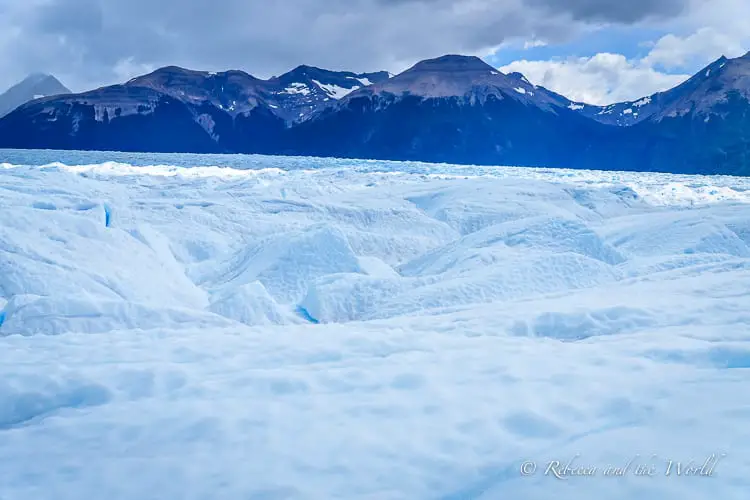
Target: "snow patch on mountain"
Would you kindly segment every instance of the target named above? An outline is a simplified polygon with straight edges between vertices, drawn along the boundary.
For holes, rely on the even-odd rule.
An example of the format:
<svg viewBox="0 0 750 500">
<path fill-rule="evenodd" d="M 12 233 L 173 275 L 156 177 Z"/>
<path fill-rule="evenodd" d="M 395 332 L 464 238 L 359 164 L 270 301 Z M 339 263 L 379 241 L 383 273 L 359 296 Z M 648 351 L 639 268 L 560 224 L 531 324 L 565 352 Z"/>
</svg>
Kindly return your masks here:
<svg viewBox="0 0 750 500">
<path fill-rule="evenodd" d="M 292 95 L 299 94 L 304 96 L 309 95 L 311 91 L 307 85 L 303 83 L 293 83 L 279 93 L 284 94 L 288 94 Z"/>
<path fill-rule="evenodd" d="M 346 88 L 338 86 L 334 84 L 324 84 L 316 80 L 312 80 L 315 84 L 328 94 L 331 97 L 335 99 L 339 99 L 356 90 L 360 88 L 359 86 L 354 86 L 350 88 Z"/>
</svg>

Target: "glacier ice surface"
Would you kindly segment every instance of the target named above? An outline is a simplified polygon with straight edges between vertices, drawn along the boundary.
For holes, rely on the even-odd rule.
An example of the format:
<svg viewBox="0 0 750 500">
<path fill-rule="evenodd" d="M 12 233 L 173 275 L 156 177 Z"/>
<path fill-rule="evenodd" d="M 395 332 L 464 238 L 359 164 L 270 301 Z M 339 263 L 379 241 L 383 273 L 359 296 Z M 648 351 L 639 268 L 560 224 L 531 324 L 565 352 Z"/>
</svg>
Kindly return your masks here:
<svg viewBox="0 0 750 500">
<path fill-rule="evenodd" d="M 35 161 L 22 162 L 18 152 L 6 153 L 0 171 L 0 499 L 313 499 L 664 499 L 743 498 L 750 489 L 750 392 L 750 181 L 739 178 L 301 158 L 37 152 Z M 702 463 L 714 454 L 720 459 L 710 477 L 665 476 L 668 461 Z M 595 476 L 559 480 L 544 472 L 551 462 L 599 468 Z M 604 477 L 606 466 L 622 467 L 630 461 L 633 468 L 620 477 Z M 520 473 L 523 461 L 533 461 L 538 469 L 529 477 Z M 657 471 L 653 478 L 634 474 L 637 464 Z"/>
</svg>

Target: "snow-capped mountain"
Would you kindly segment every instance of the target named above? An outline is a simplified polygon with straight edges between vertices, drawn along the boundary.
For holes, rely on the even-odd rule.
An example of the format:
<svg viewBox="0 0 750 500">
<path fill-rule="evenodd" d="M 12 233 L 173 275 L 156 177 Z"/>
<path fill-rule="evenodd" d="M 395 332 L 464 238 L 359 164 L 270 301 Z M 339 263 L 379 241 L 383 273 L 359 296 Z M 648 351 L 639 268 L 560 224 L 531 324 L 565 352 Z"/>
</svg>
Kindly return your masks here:
<svg viewBox="0 0 750 500">
<path fill-rule="evenodd" d="M 571 109 L 578 110 L 584 115 L 603 123 L 628 126 L 648 120 L 659 121 L 667 117 L 685 116 L 691 113 L 697 113 L 704 117 L 713 114 L 716 106 L 729 98 L 734 93 L 746 100 L 750 97 L 750 52 L 741 58 L 729 59 L 723 56 L 707 66 L 683 83 L 672 89 L 650 95 L 634 101 L 618 103 L 605 106 L 597 106 L 576 102 L 570 104 Z"/>
<path fill-rule="evenodd" d="M 10 88 L 0 96 L 0 118 L 9 113 L 19 106 L 29 101 L 43 97 L 70 93 L 70 91 L 52 75 L 38 73 L 34 73 Z"/>
<path fill-rule="evenodd" d="M 271 106 L 277 114 L 288 121 L 297 122 L 305 120 L 320 110 L 332 104 L 352 92 L 367 86 L 388 80 L 389 75 L 386 71 L 358 74 L 350 72 L 336 72 L 315 67 L 302 65 L 278 77 L 273 78 L 266 82 L 267 93 L 271 97 Z"/>
</svg>

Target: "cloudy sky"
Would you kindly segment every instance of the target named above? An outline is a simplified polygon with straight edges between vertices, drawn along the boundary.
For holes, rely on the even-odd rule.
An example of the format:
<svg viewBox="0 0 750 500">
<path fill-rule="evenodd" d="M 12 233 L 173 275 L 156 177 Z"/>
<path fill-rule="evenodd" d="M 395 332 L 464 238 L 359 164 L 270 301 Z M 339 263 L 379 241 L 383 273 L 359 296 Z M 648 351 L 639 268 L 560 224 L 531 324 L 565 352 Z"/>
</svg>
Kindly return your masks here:
<svg viewBox="0 0 750 500">
<path fill-rule="evenodd" d="M 672 86 L 723 54 L 733 58 L 750 50 L 750 0 L 254 0 L 0 0 L 0 87 L 6 88 L 35 70 L 53 73 L 75 92 L 121 81 L 169 63 L 201 70 L 242 69 L 262 78 L 281 73 L 303 63 L 333 69 L 401 71 L 418 60 L 448 53 L 475 54 L 505 71 L 521 71 L 532 81 L 576 99 L 598 104 L 637 98 Z"/>
</svg>

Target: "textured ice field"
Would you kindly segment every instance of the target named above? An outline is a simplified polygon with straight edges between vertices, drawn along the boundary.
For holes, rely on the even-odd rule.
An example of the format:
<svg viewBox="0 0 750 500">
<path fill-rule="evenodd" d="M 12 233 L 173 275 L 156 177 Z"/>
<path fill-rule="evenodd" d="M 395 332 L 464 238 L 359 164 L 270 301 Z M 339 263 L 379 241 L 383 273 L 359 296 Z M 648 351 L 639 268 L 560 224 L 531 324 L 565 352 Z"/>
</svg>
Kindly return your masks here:
<svg viewBox="0 0 750 500">
<path fill-rule="evenodd" d="M 249 157 L 252 170 L 215 167 L 134 166 L 121 163 L 31 166 L 0 162 L 0 500 L 254 500 L 675 499 L 746 499 L 750 488 L 750 184 L 743 179 L 598 172 Z"/>
</svg>

